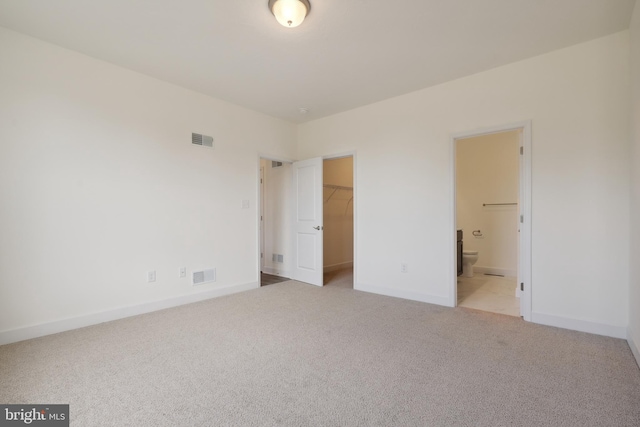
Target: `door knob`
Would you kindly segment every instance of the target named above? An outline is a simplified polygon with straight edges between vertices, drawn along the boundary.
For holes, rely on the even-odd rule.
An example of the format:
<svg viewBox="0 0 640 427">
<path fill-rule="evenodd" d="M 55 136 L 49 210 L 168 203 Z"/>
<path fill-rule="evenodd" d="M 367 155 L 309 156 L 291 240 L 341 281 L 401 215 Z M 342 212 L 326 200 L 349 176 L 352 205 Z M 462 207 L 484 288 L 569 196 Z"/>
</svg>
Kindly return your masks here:
<svg viewBox="0 0 640 427">
<path fill-rule="evenodd" d="M 315 226 L 317 227 L 313 227 L 314 229 L 319 231 L 324 228 L 320 226 Z"/>
</svg>

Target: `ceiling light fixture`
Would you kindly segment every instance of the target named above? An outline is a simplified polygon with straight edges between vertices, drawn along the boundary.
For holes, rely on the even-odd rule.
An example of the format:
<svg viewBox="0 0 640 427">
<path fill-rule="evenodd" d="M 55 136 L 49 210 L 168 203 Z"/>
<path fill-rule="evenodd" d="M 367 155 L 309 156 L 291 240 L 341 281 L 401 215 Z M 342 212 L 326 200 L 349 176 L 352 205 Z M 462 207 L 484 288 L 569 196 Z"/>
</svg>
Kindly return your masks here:
<svg viewBox="0 0 640 427">
<path fill-rule="evenodd" d="M 276 18 L 279 23 L 287 28 L 291 28 L 299 26 L 310 12 L 311 6 L 308 0 L 269 0 L 268 4 L 269 8 Z"/>
</svg>

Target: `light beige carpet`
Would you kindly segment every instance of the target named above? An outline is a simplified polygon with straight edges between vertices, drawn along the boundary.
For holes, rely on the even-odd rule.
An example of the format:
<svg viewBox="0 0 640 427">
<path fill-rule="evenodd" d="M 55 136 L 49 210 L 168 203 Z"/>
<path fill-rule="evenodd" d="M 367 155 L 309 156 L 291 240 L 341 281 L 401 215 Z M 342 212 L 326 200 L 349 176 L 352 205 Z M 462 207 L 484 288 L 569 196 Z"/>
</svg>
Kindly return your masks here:
<svg viewBox="0 0 640 427">
<path fill-rule="evenodd" d="M 37 339 L 0 347 L 0 403 L 69 403 L 73 426 L 640 426 L 640 372 L 625 341 L 525 323 L 520 319 L 461 308 L 453 309 L 365 293 L 339 287 L 320 288 L 289 281 L 225 297 Z"/>
</svg>

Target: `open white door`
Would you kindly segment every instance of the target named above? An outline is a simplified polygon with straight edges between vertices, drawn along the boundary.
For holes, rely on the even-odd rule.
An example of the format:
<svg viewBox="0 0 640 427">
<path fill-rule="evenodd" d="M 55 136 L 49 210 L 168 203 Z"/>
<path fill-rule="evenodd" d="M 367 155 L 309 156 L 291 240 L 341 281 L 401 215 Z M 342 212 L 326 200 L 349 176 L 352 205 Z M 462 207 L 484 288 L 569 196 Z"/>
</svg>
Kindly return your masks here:
<svg viewBox="0 0 640 427">
<path fill-rule="evenodd" d="M 323 177 L 323 158 L 314 158 L 307 160 L 293 163 L 293 257 L 292 279 L 319 286 L 323 286 L 323 193 L 322 189 Z"/>
</svg>

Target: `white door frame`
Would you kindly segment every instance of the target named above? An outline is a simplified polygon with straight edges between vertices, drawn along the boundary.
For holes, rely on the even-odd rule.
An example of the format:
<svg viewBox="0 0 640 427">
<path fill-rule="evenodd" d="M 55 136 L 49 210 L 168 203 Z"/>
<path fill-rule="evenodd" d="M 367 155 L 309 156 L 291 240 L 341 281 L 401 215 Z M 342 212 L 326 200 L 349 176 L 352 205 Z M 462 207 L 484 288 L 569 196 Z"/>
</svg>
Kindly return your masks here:
<svg viewBox="0 0 640 427">
<path fill-rule="evenodd" d="M 532 129 L 531 121 L 524 121 L 506 125 L 455 134 L 451 136 L 451 180 L 452 184 L 451 201 L 452 217 L 450 246 L 451 260 L 451 270 L 452 276 L 449 293 L 449 305 L 453 307 L 457 306 L 457 253 L 456 234 L 457 230 L 456 189 L 456 141 L 461 139 L 518 130 L 522 131 L 522 153 L 519 171 L 520 178 L 519 189 L 519 213 L 522 217 L 519 236 L 520 251 L 518 262 L 518 268 L 520 280 L 517 287 L 523 286 L 523 290 L 520 294 L 521 300 L 521 306 L 520 315 L 527 321 L 531 321 L 532 301 L 531 261 L 532 255 L 531 251 L 532 197 L 532 161 L 531 157 L 532 143 Z"/>
<path fill-rule="evenodd" d="M 347 157 L 352 157 L 353 181 L 353 199 L 352 203 L 353 209 L 353 286 L 354 290 L 360 290 L 358 285 L 357 276 L 357 249 L 358 245 L 357 234 L 357 212 L 358 207 L 357 203 L 358 199 L 357 194 L 357 153 L 355 150 L 328 155 L 322 157 L 323 160 L 328 160 Z"/>
</svg>

